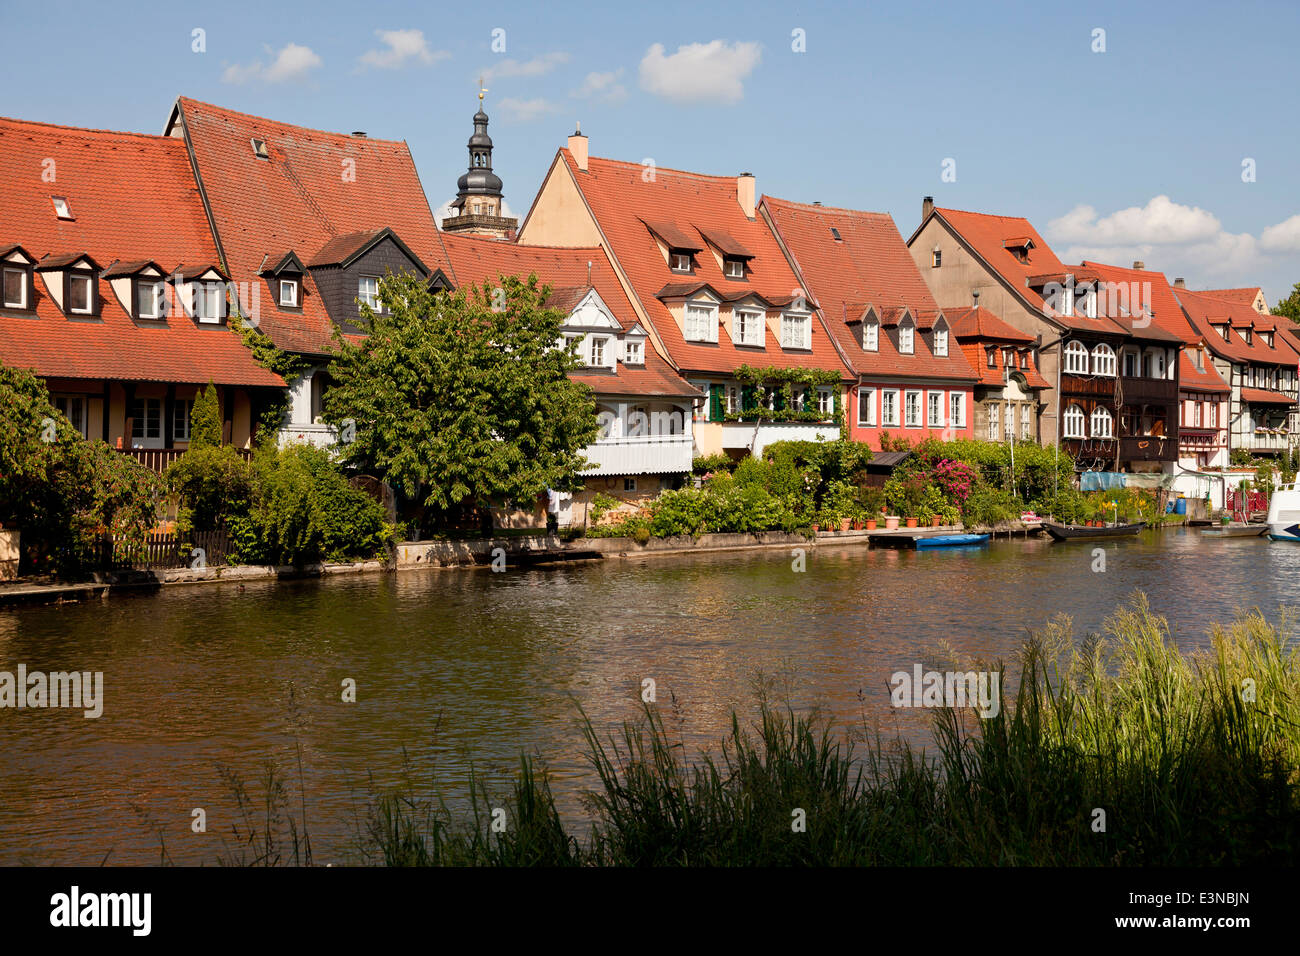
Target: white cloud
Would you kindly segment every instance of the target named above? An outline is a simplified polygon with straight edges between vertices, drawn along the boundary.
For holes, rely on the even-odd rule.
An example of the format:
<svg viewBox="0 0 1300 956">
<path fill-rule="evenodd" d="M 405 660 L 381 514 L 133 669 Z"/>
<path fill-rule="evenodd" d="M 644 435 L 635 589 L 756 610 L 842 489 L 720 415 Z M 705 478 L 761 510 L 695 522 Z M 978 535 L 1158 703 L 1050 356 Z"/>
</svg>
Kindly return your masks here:
<svg viewBox="0 0 1300 956">
<path fill-rule="evenodd" d="M 370 50 L 363 54 L 358 60 L 362 65 L 383 69 L 398 69 L 413 60 L 424 65 L 430 65 L 451 56 L 447 51 L 431 51 L 422 30 L 417 29 L 404 29 L 400 30 L 376 30 L 375 34 L 387 48 Z"/>
<path fill-rule="evenodd" d="M 529 122 L 559 111 L 559 106 L 543 98 L 539 97 L 531 99 L 505 98 L 499 101 L 498 108 L 504 111 L 507 118 L 519 122 Z"/>
<path fill-rule="evenodd" d="M 558 51 L 539 56 L 527 61 L 522 62 L 511 59 L 504 60 L 483 71 L 484 82 L 496 78 L 521 77 L 534 77 L 544 75 L 570 60 L 570 53 Z"/>
<path fill-rule="evenodd" d="M 664 45 L 657 43 L 651 45 L 640 63 L 640 84 L 643 89 L 668 99 L 684 102 L 707 102 L 734 103 L 740 101 L 744 94 L 743 82 L 761 61 L 761 48 L 757 42 L 729 42 L 722 40 L 714 40 L 708 43 L 694 43 L 680 46 L 675 54 L 666 56 Z"/>
<path fill-rule="evenodd" d="M 619 81 L 625 71 L 621 68 L 614 71 L 606 72 L 589 72 L 580 87 L 571 94 L 574 98 L 595 99 L 603 102 L 612 103 L 622 102 L 627 96 L 627 90 Z"/>
<path fill-rule="evenodd" d="M 1295 253 L 1300 252 L 1300 213 L 1282 222 L 1264 229 L 1260 237 L 1260 246 L 1264 251 L 1272 253 Z"/>
<path fill-rule="evenodd" d="M 322 59 L 311 48 L 290 42 L 277 52 L 269 66 L 264 66 L 260 60 L 244 65 L 234 64 L 227 66 L 222 75 L 222 82 L 237 84 L 258 80 L 269 83 L 276 83 L 304 78 L 309 71 L 322 65 Z M 265 47 L 266 54 L 272 54 L 271 47 Z"/>
<path fill-rule="evenodd" d="M 1051 221 L 1047 231 L 1061 241 L 1101 245 L 1150 244 L 1177 244 L 1209 241 L 1223 231 L 1219 219 L 1205 210 L 1175 203 L 1167 196 L 1159 194 L 1142 207 L 1130 207 L 1100 218 L 1093 206 L 1079 205 L 1064 216 Z"/>
</svg>

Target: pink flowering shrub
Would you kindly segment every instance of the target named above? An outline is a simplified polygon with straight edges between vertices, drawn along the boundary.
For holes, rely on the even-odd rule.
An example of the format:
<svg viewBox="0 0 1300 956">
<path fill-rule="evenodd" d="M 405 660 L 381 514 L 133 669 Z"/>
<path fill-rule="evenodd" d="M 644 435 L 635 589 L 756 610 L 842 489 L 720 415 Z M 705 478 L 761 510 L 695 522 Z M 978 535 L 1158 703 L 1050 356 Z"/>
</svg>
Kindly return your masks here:
<svg viewBox="0 0 1300 956">
<path fill-rule="evenodd" d="M 960 507 L 964 506 L 974 487 L 977 480 L 976 470 L 967 463 L 945 458 L 938 461 L 933 467 L 932 480 L 943 492 L 945 497 Z"/>
</svg>

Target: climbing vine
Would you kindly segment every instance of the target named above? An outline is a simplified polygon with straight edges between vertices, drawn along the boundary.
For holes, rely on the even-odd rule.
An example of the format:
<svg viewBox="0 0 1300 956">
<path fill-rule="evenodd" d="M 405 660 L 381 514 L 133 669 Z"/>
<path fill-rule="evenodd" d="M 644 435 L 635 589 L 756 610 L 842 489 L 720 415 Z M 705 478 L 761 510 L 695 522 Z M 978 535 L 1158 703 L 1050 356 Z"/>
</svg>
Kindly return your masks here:
<svg viewBox="0 0 1300 956">
<path fill-rule="evenodd" d="M 811 388 L 827 385 L 839 385 L 841 373 L 834 370 L 797 367 L 756 367 L 741 365 L 732 373 L 741 385 L 753 390 L 774 386 L 779 388 L 775 409 L 769 409 L 760 403 L 750 404 L 739 411 L 726 413 L 725 421 L 745 421 L 766 420 L 820 422 L 833 421 L 843 430 L 844 414 L 839 388 L 833 391 L 835 405 L 832 413 L 821 412 L 815 408 L 796 408 L 795 386 Z"/>
</svg>

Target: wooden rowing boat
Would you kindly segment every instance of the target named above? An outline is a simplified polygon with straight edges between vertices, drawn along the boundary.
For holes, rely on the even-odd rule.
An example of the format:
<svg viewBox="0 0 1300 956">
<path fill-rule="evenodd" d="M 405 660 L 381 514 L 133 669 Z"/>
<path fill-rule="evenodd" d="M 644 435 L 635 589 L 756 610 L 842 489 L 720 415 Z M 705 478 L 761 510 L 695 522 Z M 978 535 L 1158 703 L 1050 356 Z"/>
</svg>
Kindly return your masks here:
<svg viewBox="0 0 1300 956">
<path fill-rule="evenodd" d="M 1200 529 L 1199 533 L 1204 536 L 1220 538 L 1235 537 L 1260 537 L 1268 531 L 1268 524 L 1230 524 Z"/>
<path fill-rule="evenodd" d="M 1069 541 L 1131 536 L 1135 535 L 1146 526 L 1143 522 L 1120 524 L 1111 524 L 1100 527 L 1077 525 L 1070 525 L 1044 520 L 1043 527 L 1055 541 Z"/>
</svg>

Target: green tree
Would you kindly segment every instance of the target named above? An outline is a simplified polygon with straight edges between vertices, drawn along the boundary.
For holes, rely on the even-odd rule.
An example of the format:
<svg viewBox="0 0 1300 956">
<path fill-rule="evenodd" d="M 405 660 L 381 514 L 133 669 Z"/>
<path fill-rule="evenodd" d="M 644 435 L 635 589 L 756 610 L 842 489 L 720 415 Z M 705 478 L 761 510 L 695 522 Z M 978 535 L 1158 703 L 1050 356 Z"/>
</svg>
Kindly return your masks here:
<svg viewBox="0 0 1300 956">
<path fill-rule="evenodd" d="M 192 450 L 205 447 L 214 447 L 222 445 L 223 427 L 217 390 L 210 381 L 205 390 L 201 389 L 195 399 L 191 414 L 191 435 L 189 448 Z"/>
<path fill-rule="evenodd" d="M 1300 324 L 1300 282 L 1296 282 L 1290 295 L 1285 299 L 1279 300 L 1272 309 L 1272 314 L 1278 316 L 1284 316 L 1294 323 Z"/>
<path fill-rule="evenodd" d="M 63 415 L 52 406 L 44 383 L 30 371 L 0 367 L 0 524 L 21 530 L 25 571 L 55 570 L 69 575 L 79 569 L 96 537 L 109 532 L 124 546 L 138 545 L 156 522 L 156 505 L 162 490 L 160 478 L 133 459 L 116 452 L 101 441 L 86 441 Z"/>
<path fill-rule="evenodd" d="M 326 394 L 324 419 L 340 430 L 342 461 L 380 476 L 420 504 L 445 511 L 481 507 L 499 500 L 530 501 L 547 488 L 570 488 L 586 464 L 580 450 L 597 436 L 598 426 L 590 388 L 567 377 L 577 360 L 567 351 L 557 348 L 564 313 L 543 307 L 550 290 L 535 278 L 502 277 L 500 286 L 467 287 L 455 292 L 432 293 L 414 276 L 388 276 L 380 285 L 381 312 L 362 308 L 366 339 L 354 344 L 335 331 L 339 349 L 329 371 L 336 385 Z"/>
</svg>

